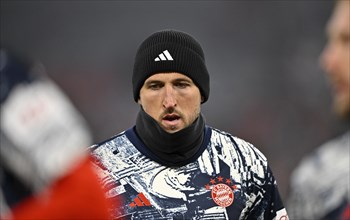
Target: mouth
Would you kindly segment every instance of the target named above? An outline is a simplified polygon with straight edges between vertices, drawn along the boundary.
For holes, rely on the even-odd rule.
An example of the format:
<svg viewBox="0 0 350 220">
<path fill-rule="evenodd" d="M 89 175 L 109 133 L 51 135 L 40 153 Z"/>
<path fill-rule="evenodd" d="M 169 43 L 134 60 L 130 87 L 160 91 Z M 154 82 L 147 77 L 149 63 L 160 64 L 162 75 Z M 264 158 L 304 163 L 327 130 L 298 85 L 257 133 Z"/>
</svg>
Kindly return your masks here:
<svg viewBox="0 0 350 220">
<path fill-rule="evenodd" d="M 337 96 L 341 95 L 348 92 L 348 89 L 347 91 L 346 87 L 343 83 L 339 82 L 333 82 L 332 87 L 333 93 Z"/>
<path fill-rule="evenodd" d="M 166 114 L 162 119 L 162 123 L 165 130 L 169 130 L 173 131 L 179 128 L 179 127 L 181 123 L 181 117 L 179 115 L 175 114 Z"/>
<path fill-rule="evenodd" d="M 164 116 L 163 119 L 165 121 L 172 122 L 176 121 L 180 119 L 180 118 L 181 117 L 176 114 L 168 114 Z"/>
</svg>

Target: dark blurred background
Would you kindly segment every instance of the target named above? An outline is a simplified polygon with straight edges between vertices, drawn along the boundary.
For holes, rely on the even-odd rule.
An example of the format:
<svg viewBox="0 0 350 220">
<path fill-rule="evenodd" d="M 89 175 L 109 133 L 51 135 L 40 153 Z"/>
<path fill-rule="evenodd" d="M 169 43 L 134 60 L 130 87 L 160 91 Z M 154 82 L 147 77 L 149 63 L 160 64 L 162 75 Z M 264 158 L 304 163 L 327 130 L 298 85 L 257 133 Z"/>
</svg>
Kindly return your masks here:
<svg viewBox="0 0 350 220">
<path fill-rule="evenodd" d="M 282 196 L 285 200 L 288 192 L 289 175 L 301 158 L 327 139 L 340 133 L 344 128 L 333 114 L 330 108 L 331 101 L 330 92 L 323 72 L 319 67 L 318 59 L 326 41 L 324 27 L 331 13 L 333 1 L 162 1 L 9 1 L 1 0 L 1 47 L 10 48 L 23 55 L 40 61 L 45 65 L 47 73 L 66 93 L 87 120 L 93 133 L 95 142 L 99 142 L 134 125 L 136 115 L 140 107 L 132 99 L 131 78 L 134 58 L 138 45 L 150 34 L 161 29 L 177 29 L 190 33 L 202 44 L 211 76 L 211 90 L 209 101 L 203 105 L 203 111 L 208 124 L 247 140 L 259 148 L 267 157 L 278 181 Z"/>
</svg>

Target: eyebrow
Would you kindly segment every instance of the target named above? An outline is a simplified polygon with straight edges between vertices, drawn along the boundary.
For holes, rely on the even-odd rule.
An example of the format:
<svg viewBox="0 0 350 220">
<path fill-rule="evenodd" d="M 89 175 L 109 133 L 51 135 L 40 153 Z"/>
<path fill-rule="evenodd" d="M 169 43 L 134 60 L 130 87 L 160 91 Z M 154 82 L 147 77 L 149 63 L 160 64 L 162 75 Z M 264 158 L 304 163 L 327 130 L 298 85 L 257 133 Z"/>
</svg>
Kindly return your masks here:
<svg viewBox="0 0 350 220">
<path fill-rule="evenodd" d="M 192 83 L 194 82 L 190 79 L 184 78 L 177 78 L 173 80 L 172 79 L 171 83 L 178 82 L 185 82 Z M 164 83 L 164 81 L 155 79 L 153 81 L 152 79 L 145 82 L 146 86 L 147 85 L 154 83 Z"/>
<path fill-rule="evenodd" d="M 159 80 L 149 80 L 147 81 L 143 84 L 148 85 L 154 83 L 163 83 L 163 81 Z"/>
<path fill-rule="evenodd" d="M 173 82 L 185 82 L 192 83 L 192 80 L 185 78 L 177 78 L 172 81 Z"/>
</svg>

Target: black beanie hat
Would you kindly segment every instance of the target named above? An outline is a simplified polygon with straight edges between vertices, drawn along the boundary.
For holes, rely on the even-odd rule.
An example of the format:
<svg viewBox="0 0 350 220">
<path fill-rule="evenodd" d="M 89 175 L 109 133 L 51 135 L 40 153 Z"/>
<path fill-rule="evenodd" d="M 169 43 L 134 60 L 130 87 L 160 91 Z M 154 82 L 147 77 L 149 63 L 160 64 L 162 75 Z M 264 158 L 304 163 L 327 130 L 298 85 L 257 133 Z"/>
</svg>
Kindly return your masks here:
<svg viewBox="0 0 350 220">
<path fill-rule="evenodd" d="M 157 73 L 174 72 L 178 72 L 190 77 L 200 90 L 203 99 L 202 103 L 207 101 L 209 94 L 209 75 L 205 63 L 204 53 L 200 45 L 193 37 L 186 33 L 173 30 L 162 30 L 164 31 L 155 32 L 145 40 L 143 42 L 139 47 L 135 59 L 132 79 L 134 100 L 137 102 L 139 98 L 139 94 L 140 90 L 143 85 L 145 80 L 152 75 Z"/>
</svg>

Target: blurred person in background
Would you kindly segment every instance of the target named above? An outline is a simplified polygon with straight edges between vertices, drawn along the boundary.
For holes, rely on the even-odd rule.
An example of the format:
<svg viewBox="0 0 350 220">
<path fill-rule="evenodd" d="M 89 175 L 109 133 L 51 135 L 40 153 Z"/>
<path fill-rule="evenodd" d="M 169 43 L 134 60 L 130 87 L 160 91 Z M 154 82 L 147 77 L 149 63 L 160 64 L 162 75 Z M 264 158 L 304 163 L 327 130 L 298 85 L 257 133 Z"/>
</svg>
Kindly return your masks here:
<svg viewBox="0 0 350 220">
<path fill-rule="evenodd" d="M 251 144 L 232 135 L 206 125 L 204 117 L 201 113 L 201 104 L 206 102 L 209 96 L 209 75 L 205 62 L 204 53 L 199 43 L 191 36 L 183 32 L 172 30 L 164 30 L 154 33 L 142 42 L 136 54 L 132 79 L 134 99 L 140 106 L 135 126 L 99 144 L 92 147 L 92 153 L 100 170 L 101 179 L 108 190 L 107 196 L 111 201 L 115 199 L 122 204 L 111 208 L 112 217 L 118 219 L 257 219 L 271 220 L 276 219 L 288 220 L 288 216 L 281 200 L 275 179 L 265 156 Z"/>
<path fill-rule="evenodd" d="M 314 153 L 303 159 L 292 175 L 290 187 L 291 187 L 290 196 L 288 202 L 288 210 L 291 219 L 309 219 L 350 220 L 350 132 L 349 130 L 344 134 L 327 142 L 319 147 Z M 346 0 L 338 0 L 336 4 L 327 26 L 326 31 L 328 38 L 328 42 L 321 55 L 320 60 L 321 65 L 325 72 L 333 93 L 333 108 L 335 113 L 349 125 L 350 113 L 350 1 Z"/>
<path fill-rule="evenodd" d="M 89 155 L 86 150 L 87 146 L 91 145 L 92 140 L 88 126 L 83 118 L 60 88 L 46 75 L 42 65 L 37 64 L 6 49 L 0 48 L 0 74 L 1 128 L 0 164 L 0 219 L 108 219 L 107 204 Z"/>
</svg>

